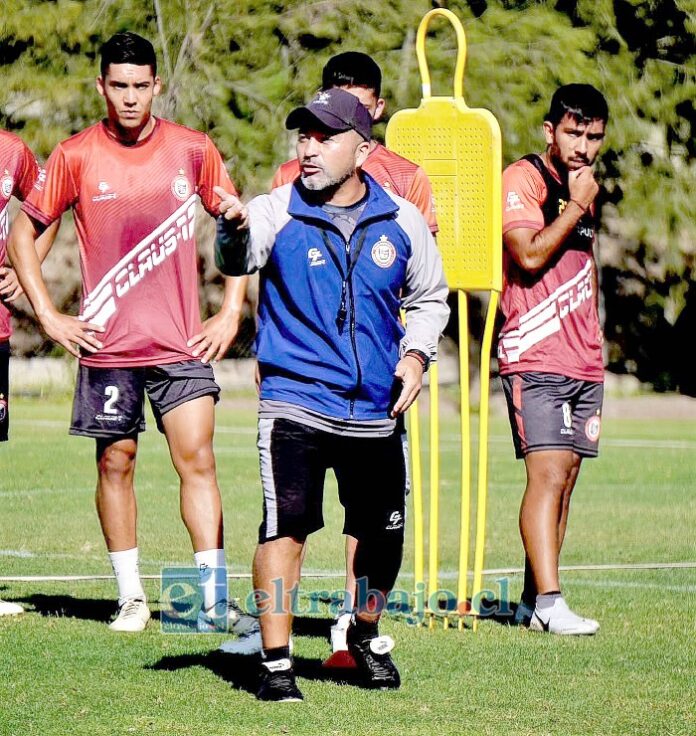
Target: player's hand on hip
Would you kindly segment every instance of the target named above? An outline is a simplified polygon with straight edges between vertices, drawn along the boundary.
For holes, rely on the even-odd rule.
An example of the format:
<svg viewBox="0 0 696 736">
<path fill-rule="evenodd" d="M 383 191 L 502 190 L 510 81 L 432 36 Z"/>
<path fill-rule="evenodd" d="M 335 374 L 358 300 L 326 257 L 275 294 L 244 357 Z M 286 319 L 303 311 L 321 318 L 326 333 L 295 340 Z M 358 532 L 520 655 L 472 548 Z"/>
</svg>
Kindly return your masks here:
<svg viewBox="0 0 696 736">
<path fill-rule="evenodd" d="M 593 202 L 599 191 L 599 186 L 595 180 L 593 171 L 590 166 L 584 166 L 577 170 L 569 172 L 568 182 L 570 198 L 587 210 Z"/>
<path fill-rule="evenodd" d="M 421 362 L 415 357 L 406 355 L 401 359 L 397 365 L 394 373 L 395 377 L 401 380 L 402 384 L 402 390 L 391 412 L 392 417 L 395 417 L 406 412 L 418 396 L 422 388 L 423 366 Z"/>
<path fill-rule="evenodd" d="M 238 311 L 219 313 L 209 318 L 203 323 L 201 332 L 190 339 L 186 345 L 194 348 L 192 353 L 193 357 L 200 357 L 202 364 L 223 359 L 238 333 L 241 315 Z"/>
<path fill-rule="evenodd" d="M 61 345 L 71 354 L 76 357 L 80 357 L 80 348 L 92 353 L 97 351 L 104 346 L 95 333 L 104 333 L 104 327 L 97 324 L 83 321 L 78 318 L 62 314 L 56 311 L 46 312 L 40 319 L 41 326 L 49 337 L 55 342 Z"/>
<path fill-rule="evenodd" d="M 0 267 L 0 301 L 7 303 L 12 303 L 24 293 L 15 272 L 13 268 L 9 267 Z"/>
<path fill-rule="evenodd" d="M 227 220 L 233 221 L 234 220 L 238 221 L 238 229 L 243 229 L 248 227 L 248 210 L 238 197 L 226 191 L 222 187 L 216 186 L 212 189 L 221 199 L 219 210 L 220 214 Z"/>
</svg>

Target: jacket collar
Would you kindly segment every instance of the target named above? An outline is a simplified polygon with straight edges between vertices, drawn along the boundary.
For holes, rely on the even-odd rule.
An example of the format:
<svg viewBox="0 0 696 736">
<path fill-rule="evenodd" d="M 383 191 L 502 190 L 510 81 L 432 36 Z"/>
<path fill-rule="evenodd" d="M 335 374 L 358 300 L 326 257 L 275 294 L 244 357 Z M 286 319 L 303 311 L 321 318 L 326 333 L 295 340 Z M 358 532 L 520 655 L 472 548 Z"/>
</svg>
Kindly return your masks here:
<svg viewBox="0 0 696 736">
<path fill-rule="evenodd" d="M 357 223 L 357 227 L 369 220 L 388 217 L 396 213 L 400 209 L 394 201 L 376 181 L 364 172 L 360 172 L 367 189 L 367 203 Z M 307 196 L 307 191 L 298 177 L 293 185 L 287 212 L 293 217 L 300 219 L 320 220 L 333 226 L 331 218 L 322 208 L 321 204 L 313 201 Z"/>
</svg>

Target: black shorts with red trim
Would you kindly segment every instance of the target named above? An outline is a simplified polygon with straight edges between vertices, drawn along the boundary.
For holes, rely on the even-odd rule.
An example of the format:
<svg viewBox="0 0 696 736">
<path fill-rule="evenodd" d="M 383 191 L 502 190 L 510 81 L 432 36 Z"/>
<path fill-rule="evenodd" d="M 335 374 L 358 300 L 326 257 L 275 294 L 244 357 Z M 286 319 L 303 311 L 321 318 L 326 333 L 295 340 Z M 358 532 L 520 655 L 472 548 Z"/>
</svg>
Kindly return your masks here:
<svg viewBox="0 0 696 736">
<path fill-rule="evenodd" d="M 380 537 L 385 534 L 403 539 L 405 515 L 405 501 L 408 485 L 408 456 L 405 432 L 398 426 L 391 435 L 384 437 L 360 437 L 340 435 L 312 427 L 284 418 L 260 418 L 258 440 L 261 475 L 264 497 L 263 520 L 259 530 L 260 543 L 283 537 L 291 537 L 302 540 L 324 526 L 322 509 L 324 482 L 327 469 L 333 468 L 338 484 L 339 500 L 345 510 L 344 533 L 360 539 Z"/>
<path fill-rule="evenodd" d="M 501 376 L 507 403 L 516 457 L 521 458 L 531 452 L 543 450 L 570 450 L 582 457 L 597 457 L 601 425 L 601 415 L 603 399 L 603 383 L 580 380 L 557 374 L 537 372 L 527 372 Z"/>
<path fill-rule="evenodd" d="M 203 396 L 211 395 L 217 403 L 221 389 L 215 380 L 212 366 L 197 359 L 156 366 L 121 368 L 101 368 L 80 365 L 75 390 L 70 434 L 98 438 L 113 438 L 131 436 L 145 430 L 144 397 L 148 396 L 159 431 L 163 432 L 162 418 L 166 413 L 183 404 Z"/>
</svg>

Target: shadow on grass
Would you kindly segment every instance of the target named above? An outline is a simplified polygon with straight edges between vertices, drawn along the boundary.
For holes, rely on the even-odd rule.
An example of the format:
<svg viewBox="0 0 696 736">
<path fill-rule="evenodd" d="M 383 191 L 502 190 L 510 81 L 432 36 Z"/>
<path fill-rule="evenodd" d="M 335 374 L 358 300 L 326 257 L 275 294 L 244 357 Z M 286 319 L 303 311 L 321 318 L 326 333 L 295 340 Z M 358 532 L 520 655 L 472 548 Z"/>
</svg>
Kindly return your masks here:
<svg viewBox="0 0 696 736">
<path fill-rule="evenodd" d="M 13 598 L 13 602 L 28 606 L 27 613 L 34 612 L 46 617 L 62 617 L 101 622 L 109 622 L 117 612 L 117 603 L 113 600 L 78 598 L 66 595 L 55 595 L 33 594 L 28 596 Z M 152 617 L 155 621 L 159 619 L 159 612 L 152 610 Z"/>
<path fill-rule="evenodd" d="M 192 667 L 204 667 L 235 689 L 255 694 L 259 685 L 260 656 L 245 656 L 229 654 L 217 651 L 202 654 L 188 654 L 165 656 L 155 663 L 144 668 L 149 670 L 174 672 Z M 315 681 L 330 681 L 340 685 L 361 686 L 355 670 L 324 669 L 321 660 L 302 657 L 294 657 L 294 669 L 298 678 Z"/>
</svg>

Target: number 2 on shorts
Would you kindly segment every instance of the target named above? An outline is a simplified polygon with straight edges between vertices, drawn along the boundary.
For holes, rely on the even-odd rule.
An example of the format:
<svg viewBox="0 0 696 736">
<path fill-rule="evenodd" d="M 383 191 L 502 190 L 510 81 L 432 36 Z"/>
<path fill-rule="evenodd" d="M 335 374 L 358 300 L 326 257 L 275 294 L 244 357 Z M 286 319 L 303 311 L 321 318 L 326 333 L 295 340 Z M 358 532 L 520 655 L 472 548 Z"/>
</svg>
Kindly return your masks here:
<svg viewBox="0 0 696 736">
<path fill-rule="evenodd" d="M 105 387 L 105 395 L 107 398 L 104 404 L 103 413 L 113 415 L 118 413 L 118 411 L 115 407 L 115 405 L 118 400 L 120 393 L 117 386 L 110 385 Z"/>
</svg>

